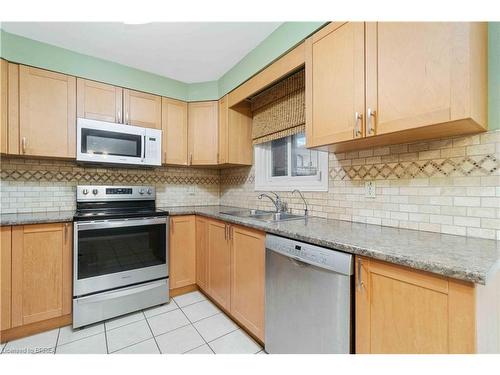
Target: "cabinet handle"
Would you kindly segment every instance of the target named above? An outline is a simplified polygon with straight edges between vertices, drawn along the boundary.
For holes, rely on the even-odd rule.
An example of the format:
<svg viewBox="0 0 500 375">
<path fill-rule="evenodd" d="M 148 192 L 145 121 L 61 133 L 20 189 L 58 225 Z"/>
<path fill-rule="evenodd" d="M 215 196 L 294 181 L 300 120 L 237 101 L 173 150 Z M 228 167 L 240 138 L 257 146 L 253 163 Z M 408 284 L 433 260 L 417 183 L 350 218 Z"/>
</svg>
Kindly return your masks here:
<svg viewBox="0 0 500 375">
<path fill-rule="evenodd" d="M 227 242 L 227 226 L 225 223 L 225 229 L 224 227 L 225 235 L 224 233 L 225 238 L 224 238 Z"/>
<path fill-rule="evenodd" d="M 189 161 L 189 165 L 192 165 L 192 153 L 190 153 Z"/>
<path fill-rule="evenodd" d="M 174 220 L 171 220 L 170 223 L 170 228 L 172 235 L 174 232 Z"/>
<path fill-rule="evenodd" d="M 361 113 L 357 112 L 355 114 L 355 119 L 354 136 L 355 138 L 359 137 L 362 133 L 361 130 L 360 123 L 362 120 L 363 116 Z"/>
<path fill-rule="evenodd" d="M 230 226 L 229 229 L 229 239 L 232 240 L 233 240 L 234 236 L 234 227 Z"/>
<path fill-rule="evenodd" d="M 372 108 L 368 108 L 367 113 L 367 133 L 370 134 L 375 134 L 376 113 L 376 111 L 371 109 Z"/>
<path fill-rule="evenodd" d="M 129 122 L 129 111 L 126 111 L 125 120 L 125 124 L 127 124 L 128 126 Z"/>
<path fill-rule="evenodd" d="M 25 154 L 26 152 L 26 146 L 27 142 L 26 137 L 22 137 L 22 153 Z"/>
<path fill-rule="evenodd" d="M 362 261 L 359 257 L 358 259 L 357 266 L 357 287 L 358 291 L 361 291 L 364 286 L 364 284 L 362 280 Z"/>
<path fill-rule="evenodd" d="M 64 225 L 64 243 L 68 242 L 67 241 L 67 237 L 68 237 L 67 235 L 68 225 L 66 222 Z"/>
<path fill-rule="evenodd" d="M 166 164 L 167 160 L 167 155 L 165 150 L 164 155 L 164 161 Z"/>
<path fill-rule="evenodd" d="M 121 112 L 119 109 L 117 112 L 117 122 L 120 123 L 122 122 L 121 116 Z"/>
</svg>

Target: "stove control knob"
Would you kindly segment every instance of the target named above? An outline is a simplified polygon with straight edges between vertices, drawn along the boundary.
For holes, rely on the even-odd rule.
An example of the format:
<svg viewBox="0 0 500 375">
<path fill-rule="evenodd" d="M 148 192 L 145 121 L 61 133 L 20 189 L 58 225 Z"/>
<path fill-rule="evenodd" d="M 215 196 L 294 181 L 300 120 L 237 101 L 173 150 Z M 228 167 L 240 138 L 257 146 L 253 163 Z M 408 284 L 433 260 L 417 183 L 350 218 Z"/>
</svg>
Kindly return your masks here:
<svg viewBox="0 0 500 375">
<path fill-rule="evenodd" d="M 92 192 L 95 196 L 96 195 L 98 194 L 98 189 L 93 189 Z"/>
<path fill-rule="evenodd" d="M 152 189 L 150 188 L 147 189 L 147 194 L 150 195 L 152 194 Z"/>
<path fill-rule="evenodd" d="M 85 196 L 86 195 L 89 193 L 89 190 L 87 189 L 83 189 L 82 192 Z"/>
<path fill-rule="evenodd" d="M 139 192 L 142 196 L 145 192 L 145 191 L 142 187 L 139 191 Z"/>
</svg>

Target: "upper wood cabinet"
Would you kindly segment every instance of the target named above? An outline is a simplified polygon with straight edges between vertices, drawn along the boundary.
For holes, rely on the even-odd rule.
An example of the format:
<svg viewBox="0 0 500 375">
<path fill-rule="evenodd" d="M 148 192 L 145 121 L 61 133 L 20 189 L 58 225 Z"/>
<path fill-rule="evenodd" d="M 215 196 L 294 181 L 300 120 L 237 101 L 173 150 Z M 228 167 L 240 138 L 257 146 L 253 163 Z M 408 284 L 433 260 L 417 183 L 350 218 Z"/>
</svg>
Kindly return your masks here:
<svg viewBox="0 0 500 375">
<path fill-rule="evenodd" d="M 487 23 L 435 23 L 431 22 L 411 23 L 350 23 L 331 23 L 306 41 L 306 131 L 308 148 L 329 145 L 331 151 L 340 151 L 478 132 L 487 129 Z"/>
<path fill-rule="evenodd" d="M 179 165 L 188 165 L 188 118 L 187 103 L 182 101 L 162 97 L 162 146 L 163 150 L 162 161 L 164 164 Z"/>
<path fill-rule="evenodd" d="M 475 302 L 474 285 L 379 261 L 357 257 L 356 262 L 356 353 L 382 353 L 386 354 L 403 353 L 407 354 L 424 353 L 475 353 Z"/>
<path fill-rule="evenodd" d="M 195 267 L 196 245 L 196 238 L 195 215 L 189 215 L 187 216 L 175 216 L 170 218 L 169 258 L 169 273 L 170 289 L 182 287 L 195 284 L 196 269 Z"/>
<path fill-rule="evenodd" d="M 208 292 L 208 222 L 209 220 L 203 217 L 197 216 L 196 219 L 196 284 L 204 291 Z"/>
<path fill-rule="evenodd" d="M 219 100 L 219 130 L 218 143 L 219 147 L 218 154 L 218 164 L 239 165 L 252 165 L 253 156 L 252 137 L 252 114 L 249 106 L 245 103 L 239 104 L 232 108 L 228 108 L 228 97 L 227 95 Z"/>
<path fill-rule="evenodd" d="M 230 235 L 232 244 L 231 251 L 231 314 L 258 338 L 262 341 L 264 341 L 265 269 L 265 233 L 238 226 L 231 226 Z"/>
<path fill-rule="evenodd" d="M 231 257 L 231 248 L 229 236 L 229 225 L 223 222 L 212 220 L 208 220 L 208 292 L 211 297 L 225 309 L 229 311 L 230 307 Z"/>
<path fill-rule="evenodd" d="M 12 227 L 12 309 L 11 316 L 12 328 L 70 314 L 72 301 L 72 223 L 55 223 L 34 225 L 16 226 Z"/>
<path fill-rule="evenodd" d="M 11 328 L 11 271 L 12 249 L 12 230 L 11 226 L 2 226 L 0 229 L 0 343 L 1 341 L 1 331 Z"/>
<path fill-rule="evenodd" d="M 189 165 L 214 165 L 218 164 L 218 101 L 207 101 L 205 102 L 194 102 L 188 103 L 188 139 Z"/>
<path fill-rule="evenodd" d="M 20 149 L 21 154 L 25 155 L 55 157 L 75 157 L 76 149 L 76 77 L 21 65 L 19 69 L 19 127 Z"/>
<path fill-rule="evenodd" d="M 77 78 L 77 117 L 96 120 L 119 123 L 123 123 L 122 104 L 123 89 L 115 86 L 89 80 Z"/>
<path fill-rule="evenodd" d="M 162 104 L 161 97 L 159 96 L 142 92 L 124 89 L 123 94 L 124 124 L 150 128 L 161 129 L 161 110 Z"/>
<path fill-rule="evenodd" d="M 0 59 L 0 153 L 7 153 L 8 151 L 8 98 L 8 63 L 6 60 Z"/>
<path fill-rule="evenodd" d="M 306 138 L 308 147 L 346 141 L 363 135 L 362 119 L 364 114 L 364 23 L 351 22 L 349 23 L 332 23 L 306 41 Z"/>
</svg>

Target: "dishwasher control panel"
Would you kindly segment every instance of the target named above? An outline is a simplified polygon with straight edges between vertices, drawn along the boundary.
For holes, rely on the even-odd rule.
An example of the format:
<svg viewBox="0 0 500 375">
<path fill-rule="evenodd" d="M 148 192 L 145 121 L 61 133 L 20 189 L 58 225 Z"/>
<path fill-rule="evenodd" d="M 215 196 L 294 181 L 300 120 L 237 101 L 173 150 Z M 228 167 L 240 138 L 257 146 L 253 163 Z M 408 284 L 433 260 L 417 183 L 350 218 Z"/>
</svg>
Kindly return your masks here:
<svg viewBox="0 0 500 375">
<path fill-rule="evenodd" d="M 266 249 L 274 251 L 294 259 L 307 263 L 329 269 L 333 271 L 347 275 L 353 274 L 352 255 L 338 251 L 294 240 L 273 235 L 266 235 Z"/>
</svg>

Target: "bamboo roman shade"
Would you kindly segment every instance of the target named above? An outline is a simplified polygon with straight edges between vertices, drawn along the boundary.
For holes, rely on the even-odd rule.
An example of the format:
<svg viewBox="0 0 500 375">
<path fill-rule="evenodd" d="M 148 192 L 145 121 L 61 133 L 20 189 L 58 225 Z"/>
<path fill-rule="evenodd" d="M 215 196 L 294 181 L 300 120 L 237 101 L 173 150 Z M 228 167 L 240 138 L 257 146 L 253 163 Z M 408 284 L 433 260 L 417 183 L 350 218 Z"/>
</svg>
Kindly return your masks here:
<svg viewBox="0 0 500 375">
<path fill-rule="evenodd" d="M 302 69 L 262 92 L 251 99 L 251 109 L 253 113 L 252 134 L 253 144 L 258 144 L 274 140 L 305 131 L 305 77 L 304 70 Z"/>
</svg>

